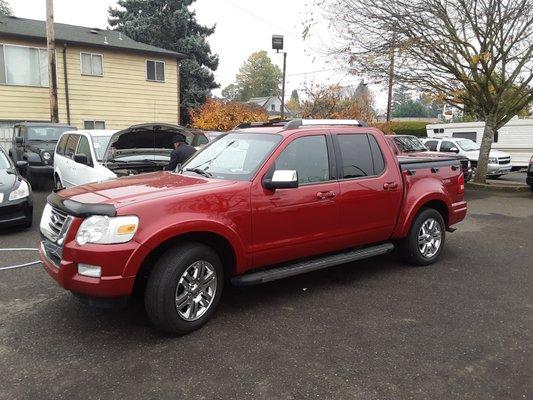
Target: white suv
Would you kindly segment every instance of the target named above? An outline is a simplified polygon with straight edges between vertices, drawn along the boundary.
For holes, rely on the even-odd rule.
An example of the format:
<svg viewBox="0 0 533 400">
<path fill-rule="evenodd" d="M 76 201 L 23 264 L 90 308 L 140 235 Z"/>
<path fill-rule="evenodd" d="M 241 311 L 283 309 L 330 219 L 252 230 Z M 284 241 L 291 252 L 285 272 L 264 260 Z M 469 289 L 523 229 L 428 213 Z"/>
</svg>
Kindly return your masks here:
<svg viewBox="0 0 533 400">
<path fill-rule="evenodd" d="M 429 150 L 434 151 L 454 153 L 468 158 L 471 162 L 473 170 L 477 165 L 480 146 L 470 139 L 458 138 L 434 139 L 436 138 L 423 138 L 422 141 Z M 489 154 L 489 162 L 487 172 L 487 176 L 492 177 L 498 177 L 506 174 L 510 172 L 512 168 L 510 155 L 498 150 L 491 150 Z"/>
<path fill-rule="evenodd" d="M 54 162 L 54 181 L 56 189 L 66 188 L 87 183 L 102 181 L 118 177 L 117 175 L 103 165 L 102 160 L 110 139 L 117 130 L 79 130 L 75 131 L 69 131 L 62 134 L 55 149 Z"/>
</svg>

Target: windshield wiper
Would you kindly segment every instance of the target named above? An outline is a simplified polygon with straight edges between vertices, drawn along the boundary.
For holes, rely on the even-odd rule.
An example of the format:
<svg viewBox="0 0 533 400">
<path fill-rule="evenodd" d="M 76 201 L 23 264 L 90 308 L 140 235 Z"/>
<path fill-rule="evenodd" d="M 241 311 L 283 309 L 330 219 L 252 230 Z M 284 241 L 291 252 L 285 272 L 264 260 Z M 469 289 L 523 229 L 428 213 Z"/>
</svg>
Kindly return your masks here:
<svg viewBox="0 0 533 400">
<path fill-rule="evenodd" d="M 193 168 L 186 168 L 183 170 L 181 171 L 193 172 L 197 174 L 201 175 L 208 178 L 211 178 L 213 175 L 209 172 L 197 167 Z"/>
<path fill-rule="evenodd" d="M 200 167 L 201 166 L 206 165 L 205 169 L 203 170 L 207 170 L 216 159 L 228 148 L 236 142 L 236 139 L 227 144 L 217 155 L 199 164 L 196 168 Z"/>
</svg>

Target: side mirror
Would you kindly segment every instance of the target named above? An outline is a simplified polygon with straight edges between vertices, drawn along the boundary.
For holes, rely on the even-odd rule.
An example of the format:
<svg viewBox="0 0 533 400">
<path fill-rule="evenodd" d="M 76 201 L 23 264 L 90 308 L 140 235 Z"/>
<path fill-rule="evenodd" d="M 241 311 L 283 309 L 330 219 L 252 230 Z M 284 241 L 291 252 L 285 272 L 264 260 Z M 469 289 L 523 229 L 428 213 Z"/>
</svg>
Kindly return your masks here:
<svg viewBox="0 0 533 400">
<path fill-rule="evenodd" d="M 74 161 L 77 163 L 85 165 L 89 165 L 88 159 L 86 155 L 84 154 L 75 154 L 74 157 Z"/>
<path fill-rule="evenodd" d="M 459 153 L 459 149 L 455 147 L 454 147 L 450 149 L 450 152 L 457 153 Z"/>
<path fill-rule="evenodd" d="M 296 170 L 275 170 L 271 178 L 265 178 L 263 181 L 263 186 L 267 189 L 273 190 L 277 189 L 294 188 L 298 188 L 298 176 Z"/>
<path fill-rule="evenodd" d="M 24 140 L 25 139 L 21 136 L 16 136 L 15 139 L 15 143 L 18 144 L 23 144 Z"/>
<path fill-rule="evenodd" d="M 20 170 L 23 170 L 27 168 L 28 162 L 24 160 L 21 160 L 16 162 L 16 168 Z"/>
</svg>

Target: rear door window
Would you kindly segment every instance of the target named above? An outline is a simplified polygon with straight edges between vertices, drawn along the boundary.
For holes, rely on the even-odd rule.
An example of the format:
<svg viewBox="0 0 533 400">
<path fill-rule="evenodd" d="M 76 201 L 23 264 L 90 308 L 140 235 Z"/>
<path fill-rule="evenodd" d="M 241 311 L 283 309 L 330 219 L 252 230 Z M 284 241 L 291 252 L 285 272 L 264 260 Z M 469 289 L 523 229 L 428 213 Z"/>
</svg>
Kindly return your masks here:
<svg viewBox="0 0 533 400">
<path fill-rule="evenodd" d="M 75 154 L 79 139 L 79 135 L 69 135 L 69 136 L 66 142 L 65 151 L 64 155 L 69 158 L 73 158 L 74 154 Z"/>
<path fill-rule="evenodd" d="M 375 175 L 374 170 L 374 165 L 371 148 L 368 136 L 365 134 L 341 134 L 336 136 L 338 142 L 341 160 L 340 161 L 341 166 L 340 177 L 342 179 L 358 178 Z"/>
</svg>

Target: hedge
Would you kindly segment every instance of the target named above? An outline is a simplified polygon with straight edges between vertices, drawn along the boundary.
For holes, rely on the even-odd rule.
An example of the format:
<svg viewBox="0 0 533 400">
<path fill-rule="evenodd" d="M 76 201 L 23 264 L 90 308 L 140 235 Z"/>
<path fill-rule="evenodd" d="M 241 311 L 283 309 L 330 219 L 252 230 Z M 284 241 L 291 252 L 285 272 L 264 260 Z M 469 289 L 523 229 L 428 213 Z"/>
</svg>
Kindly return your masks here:
<svg viewBox="0 0 533 400">
<path fill-rule="evenodd" d="M 378 123 L 373 126 L 377 127 L 387 134 L 407 135 L 411 135 L 419 137 L 426 137 L 427 133 L 426 126 L 429 123 L 425 121 L 393 121 L 389 123 Z"/>
</svg>

